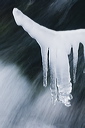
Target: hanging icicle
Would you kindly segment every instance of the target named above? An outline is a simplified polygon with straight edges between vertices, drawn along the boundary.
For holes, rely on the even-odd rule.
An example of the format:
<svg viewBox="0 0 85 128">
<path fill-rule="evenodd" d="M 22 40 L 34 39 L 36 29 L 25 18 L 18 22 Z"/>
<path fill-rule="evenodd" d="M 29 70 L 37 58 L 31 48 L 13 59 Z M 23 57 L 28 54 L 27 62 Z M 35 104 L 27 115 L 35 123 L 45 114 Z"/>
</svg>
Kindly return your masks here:
<svg viewBox="0 0 85 128">
<path fill-rule="evenodd" d="M 54 31 L 40 25 L 35 22 L 25 15 L 19 10 L 16 8 L 13 9 L 13 14 L 16 24 L 23 27 L 23 28 L 32 38 L 36 39 L 37 43 L 40 45 L 42 58 L 43 72 L 43 84 L 46 88 L 47 84 L 47 78 L 48 66 L 48 62 L 49 60 L 50 78 L 50 86 L 52 98 L 53 103 L 55 104 L 56 100 L 60 101 L 67 106 L 71 106 L 70 101 L 72 99 L 71 90 L 72 92 L 72 87 L 70 75 L 69 63 L 68 56 L 70 53 L 71 47 L 73 47 L 73 56 L 74 74 L 74 83 L 76 80 L 76 72 L 78 57 L 78 52 L 79 44 L 81 41 L 84 46 L 84 58 L 85 56 L 85 30 L 83 29 L 74 30 L 68 31 Z M 48 56 L 48 50 L 49 52 L 49 59 Z"/>
</svg>

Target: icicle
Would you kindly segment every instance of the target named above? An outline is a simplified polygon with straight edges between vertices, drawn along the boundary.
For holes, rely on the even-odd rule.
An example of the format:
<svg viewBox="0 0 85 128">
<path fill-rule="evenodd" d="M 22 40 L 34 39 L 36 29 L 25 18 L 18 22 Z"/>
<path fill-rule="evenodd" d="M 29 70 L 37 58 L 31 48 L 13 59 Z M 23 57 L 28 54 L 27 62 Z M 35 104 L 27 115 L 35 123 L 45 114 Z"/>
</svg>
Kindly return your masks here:
<svg viewBox="0 0 85 128">
<path fill-rule="evenodd" d="M 60 101 L 66 105 L 66 106 L 70 106 L 70 104 L 69 99 L 70 101 L 72 97 L 70 93 L 71 93 L 72 89 L 72 84 L 69 82 L 71 81 L 69 67 L 69 63 L 68 56 L 64 49 L 65 48 L 60 48 L 62 49 L 57 50 L 57 66 L 56 64 L 57 68 L 57 82 L 58 90 L 59 96 L 58 94 L 59 100 Z"/>
<path fill-rule="evenodd" d="M 84 68 L 83 73 L 85 73 L 85 44 L 83 45 L 84 49 Z"/>
<path fill-rule="evenodd" d="M 78 56 L 78 51 L 79 45 L 75 45 L 74 43 L 73 48 L 73 81 L 75 84 L 76 80 L 76 74 L 77 68 Z"/>
<path fill-rule="evenodd" d="M 70 102 L 68 101 L 72 99 L 72 95 L 70 94 L 72 90 L 72 85 L 70 81 L 71 81 L 69 67 L 68 54 L 70 53 L 71 45 L 73 48 L 73 54 L 74 72 L 74 83 L 76 79 L 76 72 L 78 57 L 78 51 L 79 43 L 82 42 L 83 42 L 84 48 L 84 58 L 85 56 L 85 38 L 84 40 L 85 34 L 85 30 L 83 29 L 68 31 L 59 31 L 57 32 L 53 30 L 51 30 L 45 27 L 38 24 L 25 15 L 19 10 L 15 8 L 13 10 L 13 14 L 15 21 L 18 24 L 16 25 L 22 26 L 25 31 L 33 38 L 36 39 L 36 40 L 40 46 L 41 50 L 42 57 L 43 73 L 43 84 L 46 88 L 47 84 L 47 77 L 48 65 L 48 61 L 49 61 L 50 75 L 50 79 L 51 91 L 52 99 L 55 105 L 55 101 L 58 100 L 65 104 L 66 106 L 70 106 Z M 49 51 L 49 60 L 48 58 L 48 49 Z M 58 87 L 58 91 L 57 89 Z"/>
<path fill-rule="evenodd" d="M 83 44 L 84 52 L 84 62 L 85 60 L 85 44 Z"/>
<path fill-rule="evenodd" d="M 48 48 L 46 47 L 41 47 L 41 52 L 42 58 L 43 72 L 43 86 L 46 87 L 47 85 L 47 79 L 48 65 Z"/>
<path fill-rule="evenodd" d="M 52 99 L 53 104 L 55 104 L 57 99 L 57 89 L 56 76 L 56 49 L 54 49 L 50 48 L 49 51 L 49 60 L 50 74 L 50 87 Z"/>
</svg>

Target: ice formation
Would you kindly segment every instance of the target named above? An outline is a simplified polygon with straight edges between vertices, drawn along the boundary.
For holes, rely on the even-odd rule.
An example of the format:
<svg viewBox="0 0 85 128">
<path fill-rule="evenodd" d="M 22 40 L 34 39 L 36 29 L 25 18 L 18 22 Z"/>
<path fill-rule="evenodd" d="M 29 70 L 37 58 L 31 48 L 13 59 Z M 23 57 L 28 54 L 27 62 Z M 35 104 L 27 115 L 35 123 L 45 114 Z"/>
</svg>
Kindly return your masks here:
<svg viewBox="0 0 85 128">
<path fill-rule="evenodd" d="M 85 30 L 85 29 L 81 29 L 68 31 L 57 31 L 51 30 L 45 27 L 38 24 L 25 15 L 19 10 L 16 8 L 13 9 L 13 14 L 15 21 L 18 26 L 22 26 L 25 31 L 33 38 L 37 41 L 40 46 L 41 50 L 42 59 L 43 71 L 43 84 L 46 88 L 47 84 L 48 68 L 50 69 L 50 87 L 52 98 L 53 103 L 55 104 L 56 100 L 60 101 L 61 102 L 67 106 L 71 106 L 70 101 L 72 98 L 71 92 L 72 90 L 72 85 L 70 75 L 69 63 L 68 56 L 70 53 L 71 48 L 73 48 L 73 55 L 74 73 L 74 83 L 75 81 L 76 75 L 76 71 L 78 56 L 78 52 L 79 44 L 81 41 L 85 48 Z M 85 49 L 84 50 L 84 57 L 85 55 Z M 49 57 L 48 55 L 49 52 Z M 49 67 L 48 65 L 49 63 Z"/>
</svg>

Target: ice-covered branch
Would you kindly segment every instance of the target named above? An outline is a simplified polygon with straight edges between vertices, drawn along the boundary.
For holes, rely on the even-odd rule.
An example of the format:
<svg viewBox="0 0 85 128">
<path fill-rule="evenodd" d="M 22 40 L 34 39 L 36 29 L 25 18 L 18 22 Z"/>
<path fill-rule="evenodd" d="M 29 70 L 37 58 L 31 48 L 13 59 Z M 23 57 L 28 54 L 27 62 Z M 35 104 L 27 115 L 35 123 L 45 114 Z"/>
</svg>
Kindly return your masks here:
<svg viewBox="0 0 85 128">
<path fill-rule="evenodd" d="M 67 31 L 54 31 L 47 28 L 38 24 L 25 15 L 19 10 L 16 8 L 13 9 L 13 14 L 15 21 L 18 24 L 16 25 L 22 26 L 25 31 L 33 38 L 35 39 L 40 46 L 41 48 L 42 59 L 43 71 L 43 84 L 46 88 L 47 84 L 47 78 L 48 66 L 48 62 L 49 60 L 50 77 L 51 93 L 53 102 L 55 103 L 56 100 L 58 100 L 65 104 L 66 106 L 70 106 L 70 104 L 69 100 L 73 99 L 72 98 L 71 94 L 70 94 L 72 90 L 71 78 L 70 77 L 69 63 L 68 56 L 70 53 L 71 47 L 73 48 L 73 52 L 74 74 L 74 81 L 75 83 L 76 74 L 76 70 L 78 58 L 78 52 L 79 44 L 81 41 L 84 46 L 84 58 L 85 56 L 85 30 L 83 29 Z M 49 52 L 49 59 L 48 56 L 48 50 Z"/>
</svg>

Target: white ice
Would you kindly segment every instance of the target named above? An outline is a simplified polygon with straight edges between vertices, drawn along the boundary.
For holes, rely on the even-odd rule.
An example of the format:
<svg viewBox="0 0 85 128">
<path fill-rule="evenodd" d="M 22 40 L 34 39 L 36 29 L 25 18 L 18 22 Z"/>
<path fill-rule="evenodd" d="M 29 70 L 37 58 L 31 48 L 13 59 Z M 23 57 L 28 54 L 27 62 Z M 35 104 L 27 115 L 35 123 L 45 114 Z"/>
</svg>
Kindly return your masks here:
<svg viewBox="0 0 85 128">
<path fill-rule="evenodd" d="M 81 41 L 85 48 L 85 37 L 84 39 L 85 33 L 85 29 L 81 29 L 68 31 L 55 31 L 47 28 L 38 24 L 25 15 L 19 10 L 16 8 L 13 9 L 13 14 L 15 21 L 18 26 L 22 26 L 25 31 L 33 38 L 35 39 L 40 46 L 41 50 L 42 57 L 43 73 L 43 84 L 46 88 L 47 84 L 47 80 L 48 66 L 49 63 L 50 75 L 50 86 L 52 98 L 52 100 L 54 103 L 55 105 L 56 100 L 60 101 L 66 105 L 66 106 L 70 106 L 70 100 L 72 99 L 72 95 L 70 94 L 72 90 L 72 86 L 71 82 L 69 64 L 68 55 L 70 54 L 71 48 L 73 48 L 73 52 L 74 78 L 74 83 L 76 80 L 76 72 L 78 57 L 78 52 L 79 44 Z M 84 58 L 85 56 L 85 49 L 84 50 Z M 48 56 L 48 50 L 49 52 L 49 59 Z"/>
</svg>

